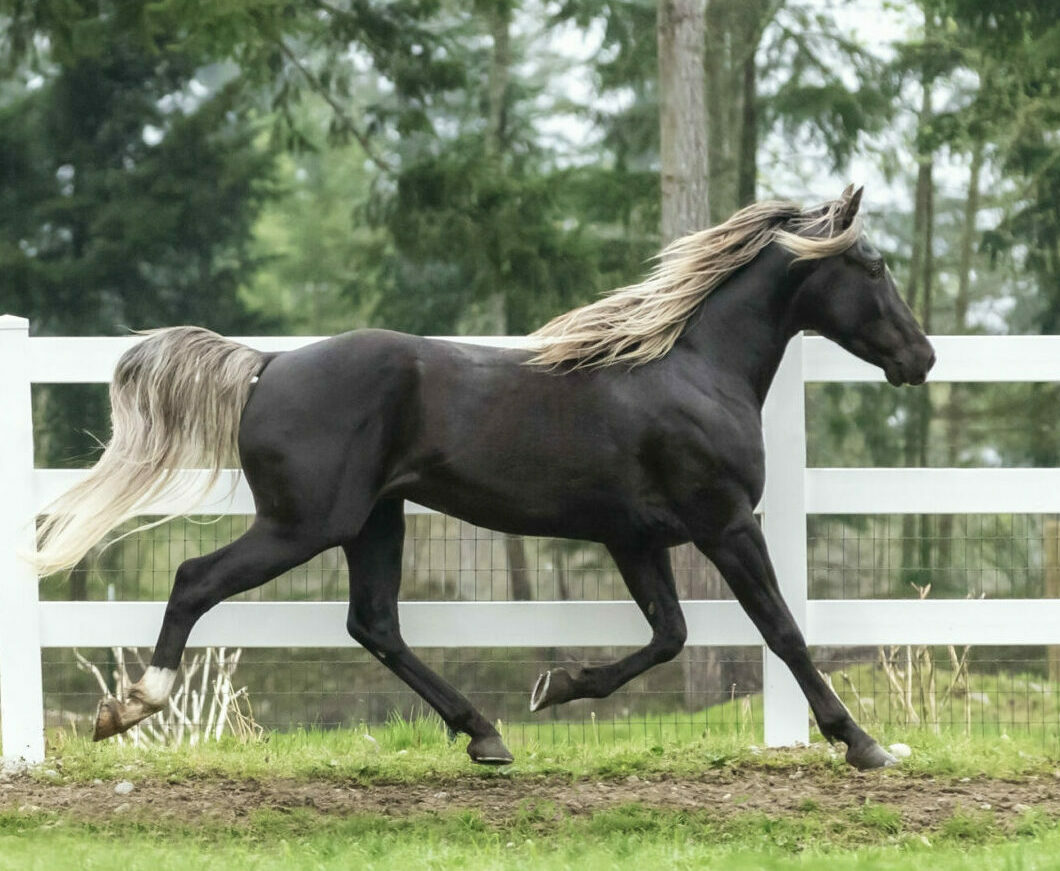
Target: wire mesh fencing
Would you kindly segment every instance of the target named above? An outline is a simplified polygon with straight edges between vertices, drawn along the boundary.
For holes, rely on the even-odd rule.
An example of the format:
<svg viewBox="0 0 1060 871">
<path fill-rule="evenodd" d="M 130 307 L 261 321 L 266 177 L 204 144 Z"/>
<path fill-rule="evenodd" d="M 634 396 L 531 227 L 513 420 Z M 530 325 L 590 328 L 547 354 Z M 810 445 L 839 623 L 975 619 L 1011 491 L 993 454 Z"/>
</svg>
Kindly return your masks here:
<svg viewBox="0 0 1060 871">
<path fill-rule="evenodd" d="M 416 652 L 491 718 L 504 721 L 507 735 L 550 741 L 602 741 L 639 736 L 648 739 L 726 731 L 761 741 L 761 649 L 696 647 L 651 670 L 607 699 L 584 700 L 530 714 L 529 691 L 538 674 L 555 665 L 609 663 L 631 651 L 621 648 L 421 649 Z M 808 566 L 811 598 L 961 598 L 1060 597 L 1060 519 L 1053 515 L 810 516 Z M 816 661 L 855 716 L 874 728 L 909 727 L 977 734 L 1032 734 L 1053 741 L 1060 733 L 1060 648 L 889 648 L 817 649 Z M 420 601 L 604 600 L 629 599 L 625 587 L 605 548 L 591 543 L 505 536 L 436 514 L 408 517 L 401 598 Z M 269 729 L 358 727 L 425 713 L 425 703 L 351 640 L 349 649 L 245 649 L 235 682 L 247 688 L 257 723 Z M 179 562 L 221 547 L 248 527 L 248 517 L 182 519 L 129 537 L 97 553 L 69 577 L 44 580 L 43 599 L 165 600 Z M 50 649 L 44 654 L 47 725 L 89 732 L 100 690 L 68 650 Z M 239 599 L 261 601 L 332 601 L 345 599 L 350 581 L 341 551 L 329 551 Z M 682 598 L 713 599 L 730 597 L 718 574 L 702 555 L 687 545 L 670 554 Z M 103 672 L 114 666 L 112 650 L 79 651 Z"/>
</svg>

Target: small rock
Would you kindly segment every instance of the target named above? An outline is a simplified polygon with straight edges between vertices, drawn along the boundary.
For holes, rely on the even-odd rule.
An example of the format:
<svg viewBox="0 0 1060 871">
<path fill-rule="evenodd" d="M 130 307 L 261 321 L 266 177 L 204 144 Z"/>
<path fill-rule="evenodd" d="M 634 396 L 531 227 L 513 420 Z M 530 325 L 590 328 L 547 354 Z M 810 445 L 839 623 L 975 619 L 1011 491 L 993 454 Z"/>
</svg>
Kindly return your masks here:
<svg viewBox="0 0 1060 871">
<path fill-rule="evenodd" d="M 627 783 L 633 784 L 641 782 L 641 779 L 635 775 L 631 774 L 625 779 Z"/>
<path fill-rule="evenodd" d="M 116 814 L 120 814 L 128 812 L 132 808 L 131 804 L 127 802 L 124 802 L 115 807 L 114 812 Z"/>
<path fill-rule="evenodd" d="M 892 755 L 899 759 L 909 758 L 911 755 L 911 749 L 906 743 L 892 743 L 888 749 Z"/>
<path fill-rule="evenodd" d="M 964 783 L 970 782 L 972 778 L 968 777 L 961 777 L 963 778 L 959 778 L 959 782 Z"/>
<path fill-rule="evenodd" d="M 1030 806 L 1022 803 L 1017 803 L 1012 806 L 1013 812 L 1018 813 L 1025 813 L 1031 810 Z"/>
<path fill-rule="evenodd" d="M 118 795 L 128 795 L 134 791 L 134 785 L 128 781 L 120 781 L 114 788 L 114 792 Z"/>
<path fill-rule="evenodd" d="M 102 779 L 97 778 L 92 781 L 93 785 L 99 786 L 103 784 L 103 783 Z"/>
<path fill-rule="evenodd" d="M 17 809 L 21 813 L 36 813 L 42 810 L 39 806 L 31 804 L 23 804 Z"/>
<path fill-rule="evenodd" d="M 433 794 L 434 799 L 443 800 L 449 798 L 450 794 L 445 791 L 440 791 Z"/>
<path fill-rule="evenodd" d="M 726 793 L 722 796 L 722 800 L 725 801 L 729 800 L 733 797 L 731 793 Z"/>
<path fill-rule="evenodd" d="M 987 802 L 981 802 L 978 807 L 983 810 L 992 810 L 992 805 Z"/>
<path fill-rule="evenodd" d="M 20 760 L 14 761 L 5 761 L 0 764 L 0 774 L 4 779 L 16 777 L 25 774 L 29 767 L 26 763 Z"/>
</svg>

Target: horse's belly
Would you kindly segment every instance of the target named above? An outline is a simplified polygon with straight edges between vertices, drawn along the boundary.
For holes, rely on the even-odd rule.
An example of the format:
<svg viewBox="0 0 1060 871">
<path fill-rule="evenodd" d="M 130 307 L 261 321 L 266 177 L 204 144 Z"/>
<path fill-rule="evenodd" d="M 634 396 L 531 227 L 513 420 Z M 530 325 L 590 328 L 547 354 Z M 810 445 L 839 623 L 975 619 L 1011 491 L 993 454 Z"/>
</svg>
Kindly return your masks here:
<svg viewBox="0 0 1060 871">
<path fill-rule="evenodd" d="M 688 539 L 683 526 L 678 517 L 662 503 L 619 492 L 603 493 L 571 488 L 549 488 L 533 486 L 503 492 L 466 485 L 459 487 L 411 487 L 402 495 L 414 502 L 478 526 L 512 534 L 578 539 L 611 543 L 640 540 L 674 544 Z"/>
</svg>

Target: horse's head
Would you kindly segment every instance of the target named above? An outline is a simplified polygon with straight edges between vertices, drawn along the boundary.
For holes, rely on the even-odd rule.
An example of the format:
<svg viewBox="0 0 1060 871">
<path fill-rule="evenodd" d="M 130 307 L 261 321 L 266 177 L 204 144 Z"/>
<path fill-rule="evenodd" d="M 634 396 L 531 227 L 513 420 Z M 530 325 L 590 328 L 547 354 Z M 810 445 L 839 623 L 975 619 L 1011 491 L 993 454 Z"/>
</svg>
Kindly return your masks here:
<svg viewBox="0 0 1060 871">
<path fill-rule="evenodd" d="M 891 385 L 922 384 L 935 361 L 934 350 L 911 311 L 900 295 L 882 256 L 862 234 L 853 245 L 831 256 L 799 262 L 806 275 L 800 282 L 792 304 L 791 316 L 796 329 L 812 329 L 832 340 L 862 359 L 882 368 Z M 862 192 L 849 187 L 840 200 L 841 206 L 834 218 L 834 233 L 851 228 L 856 219 Z"/>
</svg>

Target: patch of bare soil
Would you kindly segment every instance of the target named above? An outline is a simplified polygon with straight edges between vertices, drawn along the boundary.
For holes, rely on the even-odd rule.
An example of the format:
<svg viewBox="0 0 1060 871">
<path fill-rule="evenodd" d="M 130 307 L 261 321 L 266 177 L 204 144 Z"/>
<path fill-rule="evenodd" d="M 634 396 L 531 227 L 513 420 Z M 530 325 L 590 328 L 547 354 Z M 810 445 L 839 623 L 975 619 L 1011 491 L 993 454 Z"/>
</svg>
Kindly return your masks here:
<svg viewBox="0 0 1060 871">
<path fill-rule="evenodd" d="M 238 823 L 255 811 L 309 808 L 332 817 L 367 814 L 400 817 L 432 812 L 474 810 L 490 822 L 502 824 L 512 819 L 529 803 L 550 802 L 561 812 L 576 816 L 631 803 L 664 809 L 706 812 L 723 817 L 755 812 L 775 816 L 799 814 L 812 809 L 829 814 L 843 814 L 869 802 L 888 804 L 900 810 L 905 827 L 914 831 L 936 827 L 958 809 L 991 811 L 1000 825 L 1010 824 L 1031 807 L 1055 819 L 1060 818 L 1060 782 L 1051 777 L 1031 777 L 1015 780 L 979 778 L 951 780 L 880 773 L 842 777 L 810 770 L 767 772 L 750 769 L 712 770 L 694 778 L 630 778 L 574 781 L 557 778 L 505 777 L 454 779 L 420 784 L 372 785 L 274 780 L 206 780 L 178 783 L 151 781 L 140 783 L 128 794 L 116 794 L 114 781 L 76 786 L 40 783 L 24 777 L 0 781 L 0 810 L 31 812 L 52 811 L 74 820 L 101 821 L 121 815 L 164 823 Z"/>
</svg>

